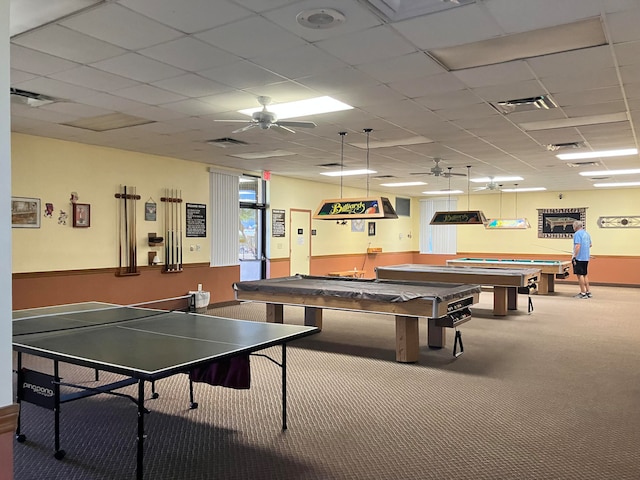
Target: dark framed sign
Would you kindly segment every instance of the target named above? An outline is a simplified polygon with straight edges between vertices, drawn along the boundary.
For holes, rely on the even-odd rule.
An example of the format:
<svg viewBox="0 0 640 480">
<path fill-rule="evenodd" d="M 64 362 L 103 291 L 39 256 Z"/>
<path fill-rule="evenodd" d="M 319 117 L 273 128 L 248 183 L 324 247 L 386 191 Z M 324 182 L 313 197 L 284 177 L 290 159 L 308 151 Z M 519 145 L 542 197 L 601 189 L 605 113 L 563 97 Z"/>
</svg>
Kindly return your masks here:
<svg viewBox="0 0 640 480">
<path fill-rule="evenodd" d="M 72 207 L 72 226 L 78 228 L 86 228 L 90 227 L 90 204 L 74 203 Z"/>
<path fill-rule="evenodd" d="M 573 226 L 573 222 L 577 220 L 582 222 L 586 226 L 586 208 L 559 208 L 554 209 L 538 209 L 538 238 L 572 238 L 574 233 Z"/>
<path fill-rule="evenodd" d="M 202 238 L 206 237 L 206 205 L 202 204 L 186 203 L 186 237 L 198 237 Z"/>
</svg>

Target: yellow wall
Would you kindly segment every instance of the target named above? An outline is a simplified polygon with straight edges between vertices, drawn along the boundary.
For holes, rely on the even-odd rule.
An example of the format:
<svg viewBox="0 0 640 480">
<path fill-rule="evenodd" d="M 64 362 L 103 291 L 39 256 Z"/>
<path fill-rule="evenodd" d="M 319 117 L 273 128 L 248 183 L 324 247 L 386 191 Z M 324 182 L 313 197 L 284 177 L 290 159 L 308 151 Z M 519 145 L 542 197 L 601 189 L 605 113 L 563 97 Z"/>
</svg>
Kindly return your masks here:
<svg viewBox="0 0 640 480">
<path fill-rule="evenodd" d="M 117 223 L 118 200 L 114 197 L 121 185 L 135 186 L 141 198 L 137 203 L 137 265 L 148 265 L 148 251 L 159 249 L 163 263 L 162 247 L 149 248 L 147 240 L 149 231 L 164 237 L 163 204 L 160 200 L 166 187 L 181 190 L 184 202 L 208 204 L 209 188 L 208 166 L 200 163 L 20 134 L 12 134 L 12 196 L 41 198 L 41 228 L 12 228 L 13 273 L 117 267 L 119 263 L 119 241 Z M 208 262 L 210 257 L 209 238 L 187 238 L 183 231 L 183 263 Z M 91 226 L 87 228 L 72 228 L 70 192 L 78 192 L 78 202 L 91 204 Z M 144 203 L 151 197 L 157 205 L 157 221 L 144 221 Z M 44 218 L 46 202 L 53 203 L 55 209 L 52 218 Z M 60 209 L 68 214 L 66 225 L 58 224 Z M 202 246 L 200 251 L 189 251 L 190 244 Z M 211 232 L 211 225 L 207 224 L 207 231 Z"/>
<path fill-rule="evenodd" d="M 626 189 L 595 189 L 587 191 L 575 191 L 563 192 L 563 199 L 559 198 L 558 192 L 511 193 L 502 193 L 502 209 L 500 209 L 500 193 L 471 196 L 469 203 L 471 210 L 482 210 L 487 218 L 499 218 L 501 211 L 504 218 L 526 217 L 532 226 L 528 230 L 487 230 L 478 226 L 458 226 L 457 247 L 458 252 L 485 252 L 535 254 L 566 254 L 571 257 L 572 238 L 558 239 L 538 238 L 538 208 L 586 208 L 586 230 L 591 234 L 593 245 L 592 252 L 593 256 L 604 255 L 636 256 L 640 254 L 640 228 L 601 228 L 597 226 L 597 221 L 600 216 L 640 216 L 640 188 L 628 188 Z M 467 198 L 459 197 L 458 205 L 467 205 Z"/>
<path fill-rule="evenodd" d="M 344 225 L 338 225 L 335 220 L 312 220 L 312 229 L 316 229 L 316 235 L 311 238 L 312 256 L 364 253 L 369 246 L 382 248 L 384 252 L 394 252 L 416 250 L 418 246 L 418 223 L 419 215 L 417 202 L 412 201 L 411 208 L 412 217 L 400 217 L 396 220 L 376 220 L 376 236 L 369 236 L 366 223 L 364 232 L 351 232 L 351 221 Z M 270 258 L 275 259 L 288 257 L 290 236 L 289 225 L 291 208 L 310 210 L 312 216 L 323 199 L 332 198 L 341 198 L 339 186 L 282 177 L 273 176 L 269 187 L 271 208 L 285 210 L 286 237 L 270 238 Z M 367 195 L 366 189 L 343 188 L 342 198 L 363 197 Z M 395 196 L 370 190 L 368 196 L 386 196 L 395 207 Z"/>
</svg>

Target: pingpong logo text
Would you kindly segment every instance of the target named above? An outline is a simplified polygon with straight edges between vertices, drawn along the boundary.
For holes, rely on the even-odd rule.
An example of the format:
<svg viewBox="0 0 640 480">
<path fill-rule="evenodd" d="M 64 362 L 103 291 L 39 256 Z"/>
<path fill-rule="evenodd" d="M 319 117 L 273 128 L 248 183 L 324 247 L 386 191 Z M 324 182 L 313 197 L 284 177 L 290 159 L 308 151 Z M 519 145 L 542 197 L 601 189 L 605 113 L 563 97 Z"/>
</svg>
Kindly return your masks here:
<svg viewBox="0 0 640 480">
<path fill-rule="evenodd" d="M 53 389 L 46 388 L 39 385 L 35 385 L 30 383 L 24 382 L 22 386 L 23 386 L 23 389 L 27 389 L 30 390 L 35 394 L 41 395 L 47 397 L 53 397 L 54 393 Z"/>
</svg>

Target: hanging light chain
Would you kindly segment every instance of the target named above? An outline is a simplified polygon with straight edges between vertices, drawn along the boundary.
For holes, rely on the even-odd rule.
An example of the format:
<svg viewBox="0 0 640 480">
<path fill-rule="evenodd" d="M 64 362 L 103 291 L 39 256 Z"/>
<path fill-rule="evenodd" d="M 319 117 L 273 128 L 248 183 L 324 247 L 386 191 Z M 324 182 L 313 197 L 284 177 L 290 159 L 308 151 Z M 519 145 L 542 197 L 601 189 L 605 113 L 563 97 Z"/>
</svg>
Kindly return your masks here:
<svg viewBox="0 0 640 480">
<path fill-rule="evenodd" d="M 362 130 L 366 133 L 366 168 L 367 172 L 366 177 L 366 195 L 368 198 L 369 194 L 369 152 L 370 148 L 369 147 L 369 137 L 370 131 L 371 133 L 373 129 L 369 128 L 366 128 Z"/>
<path fill-rule="evenodd" d="M 341 157 L 340 168 L 341 166 L 340 173 L 341 171 L 340 180 L 340 199 L 344 198 L 343 197 L 343 179 L 344 157 L 344 138 L 347 134 L 347 132 L 343 131 L 338 133 L 341 137 Z"/>
</svg>

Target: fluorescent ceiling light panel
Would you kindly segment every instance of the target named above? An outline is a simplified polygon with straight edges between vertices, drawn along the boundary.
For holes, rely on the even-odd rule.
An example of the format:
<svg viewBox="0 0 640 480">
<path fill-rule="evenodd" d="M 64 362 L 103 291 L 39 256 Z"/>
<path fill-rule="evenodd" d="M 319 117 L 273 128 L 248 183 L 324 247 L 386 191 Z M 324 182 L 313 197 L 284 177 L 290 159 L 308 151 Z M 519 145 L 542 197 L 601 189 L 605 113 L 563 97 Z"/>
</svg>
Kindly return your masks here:
<svg viewBox="0 0 640 480">
<path fill-rule="evenodd" d="M 572 118 L 529 122 L 524 122 L 519 124 L 520 127 L 527 131 L 534 131 L 561 128 L 582 126 L 621 122 L 629 120 L 626 112 L 619 112 L 621 113 L 606 114 Z"/>
<path fill-rule="evenodd" d="M 389 187 L 399 187 L 412 186 L 427 185 L 427 183 L 425 182 L 420 182 L 417 181 L 413 182 L 406 182 L 388 183 L 380 184 L 380 186 Z"/>
<path fill-rule="evenodd" d="M 634 148 L 628 149 L 611 150 L 603 151 L 599 151 L 583 152 L 571 153 L 559 154 L 555 156 L 561 160 L 573 160 L 580 159 L 601 158 L 610 157 L 627 156 L 636 155 L 638 152 L 638 150 Z"/>
<path fill-rule="evenodd" d="M 350 170 L 330 172 L 322 172 L 319 174 L 333 177 L 348 176 L 357 175 L 372 174 L 377 173 L 377 171 L 364 169 L 360 169 L 358 170 Z"/>
<path fill-rule="evenodd" d="M 595 17 L 573 23 L 545 28 L 527 32 L 512 34 L 477 42 L 456 46 L 429 50 L 428 53 L 450 70 L 458 70 L 501 63 L 528 58 L 603 45 L 607 44 L 600 17 Z"/>
<path fill-rule="evenodd" d="M 275 151 L 253 152 L 245 153 L 231 154 L 228 156 L 244 159 L 258 159 L 267 158 L 288 156 L 295 155 L 295 153 L 282 150 L 273 150 Z"/>
<path fill-rule="evenodd" d="M 492 183 L 503 181 L 520 181 L 524 178 L 517 176 L 497 176 L 495 177 L 485 177 L 470 179 L 470 182 L 479 183 L 483 183 L 494 182 Z"/>
<path fill-rule="evenodd" d="M 503 189 L 502 192 L 508 192 L 506 193 L 513 192 L 531 192 L 540 191 L 544 191 L 547 189 L 544 187 L 530 187 L 526 188 L 521 188 Z"/>
<path fill-rule="evenodd" d="M 10 38 L 17 35 L 64 18 L 105 1 L 103 0 L 10 0 L 10 8 L 9 12 L 10 26 Z"/>
<path fill-rule="evenodd" d="M 393 140 L 369 142 L 369 149 L 412 145 L 429 143 L 433 143 L 433 140 L 423 136 L 416 136 L 403 139 L 399 139 Z M 367 148 L 366 142 L 362 142 L 358 143 L 348 143 L 352 146 L 363 149 Z"/>
<path fill-rule="evenodd" d="M 270 112 L 275 113 L 280 120 L 298 117 L 339 111 L 353 109 L 354 107 L 327 96 L 286 103 L 268 105 L 266 109 Z M 262 111 L 262 107 L 241 110 L 238 112 L 250 116 L 255 112 Z"/>
<path fill-rule="evenodd" d="M 623 169 L 619 170 L 612 170 L 592 171 L 580 172 L 579 174 L 582 176 L 600 176 L 619 175 L 640 174 L 640 169 Z"/>
<path fill-rule="evenodd" d="M 640 182 L 620 182 L 618 183 L 602 183 L 594 184 L 594 187 L 604 188 L 607 187 L 631 187 L 640 186 Z"/>
<path fill-rule="evenodd" d="M 442 194 L 446 195 L 451 194 L 460 194 L 465 193 L 461 190 L 438 190 L 434 191 L 428 191 L 422 192 L 423 194 L 430 195 L 435 195 Z"/>
</svg>

